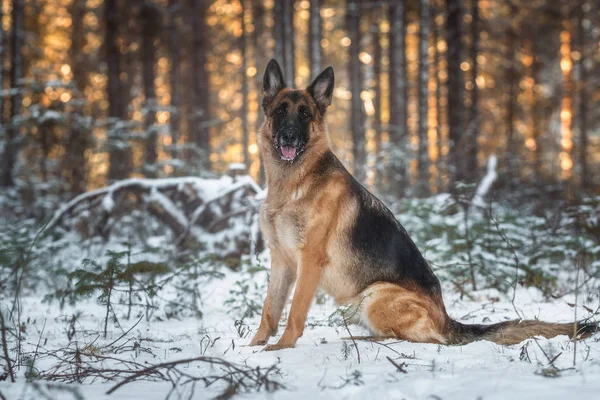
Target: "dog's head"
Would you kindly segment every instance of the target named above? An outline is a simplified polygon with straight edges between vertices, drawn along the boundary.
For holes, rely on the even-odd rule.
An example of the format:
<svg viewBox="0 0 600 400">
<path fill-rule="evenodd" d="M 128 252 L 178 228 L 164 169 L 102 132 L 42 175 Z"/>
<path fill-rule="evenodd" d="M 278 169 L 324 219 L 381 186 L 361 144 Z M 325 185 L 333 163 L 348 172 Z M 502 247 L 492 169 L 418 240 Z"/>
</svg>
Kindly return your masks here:
<svg viewBox="0 0 600 400">
<path fill-rule="evenodd" d="M 305 90 L 296 90 L 288 88 L 279 64 L 273 58 L 268 65 L 263 80 L 263 95 L 262 106 L 266 116 L 266 121 L 259 140 L 263 143 L 263 151 L 270 151 L 275 159 L 290 163 L 300 160 L 304 151 L 314 144 L 327 142 L 324 120 L 325 111 L 331 103 L 334 84 L 334 72 L 330 66 L 320 73 Z"/>
</svg>

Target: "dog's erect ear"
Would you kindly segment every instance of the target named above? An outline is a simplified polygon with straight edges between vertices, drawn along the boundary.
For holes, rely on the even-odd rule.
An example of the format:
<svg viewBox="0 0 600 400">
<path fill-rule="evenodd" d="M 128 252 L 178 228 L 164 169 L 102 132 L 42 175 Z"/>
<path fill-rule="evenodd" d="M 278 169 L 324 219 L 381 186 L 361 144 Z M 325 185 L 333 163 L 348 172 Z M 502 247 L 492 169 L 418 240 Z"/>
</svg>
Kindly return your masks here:
<svg viewBox="0 0 600 400">
<path fill-rule="evenodd" d="M 307 90 L 317 103 L 321 112 L 324 113 L 327 107 L 331 104 L 334 85 L 334 72 L 332 67 L 328 67 L 315 78 L 312 83 L 308 86 Z"/>
<path fill-rule="evenodd" d="M 263 109 L 266 111 L 271 102 L 275 97 L 279 91 L 283 89 L 287 86 L 281 69 L 278 63 L 275 59 L 271 59 L 268 64 L 263 78 L 263 102 L 262 100 Z"/>
</svg>

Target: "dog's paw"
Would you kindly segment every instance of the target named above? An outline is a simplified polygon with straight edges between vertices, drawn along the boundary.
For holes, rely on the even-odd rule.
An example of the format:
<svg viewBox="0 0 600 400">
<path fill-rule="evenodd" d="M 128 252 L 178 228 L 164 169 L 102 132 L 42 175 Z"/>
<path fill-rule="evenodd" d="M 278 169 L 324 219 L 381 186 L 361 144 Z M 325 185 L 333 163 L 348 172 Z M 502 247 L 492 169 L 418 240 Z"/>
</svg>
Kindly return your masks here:
<svg viewBox="0 0 600 400">
<path fill-rule="evenodd" d="M 249 346 L 261 346 L 267 344 L 268 340 L 266 339 L 258 339 L 254 338 L 248 345 Z"/>
<path fill-rule="evenodd" d="M 278 344 L 273 344 L 265 346 L 263 350 L 264 351 L 274 351 L 288 348 L 292 348 L 295 346 L 292 344 L 284 344 L 276 343 Z"/>
</svg>

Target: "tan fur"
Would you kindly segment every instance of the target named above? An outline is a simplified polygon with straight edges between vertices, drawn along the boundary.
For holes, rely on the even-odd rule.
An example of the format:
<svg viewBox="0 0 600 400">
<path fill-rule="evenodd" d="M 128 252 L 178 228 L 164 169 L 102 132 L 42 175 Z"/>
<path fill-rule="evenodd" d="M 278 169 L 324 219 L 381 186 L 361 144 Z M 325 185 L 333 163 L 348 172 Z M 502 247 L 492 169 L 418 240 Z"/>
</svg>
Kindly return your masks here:
<svg viewBox="0 0 600 400">
<path fill-rule="evenodd" d="M 446 322 L 447 316 L 429 296 L 421 294 L 417 291 L 412 291 L 395 284 L 384 282 L 379 282 L 370 286 L 363 293 L 361 312 L 362 319 L 375 335 L 386 336 L 416 342 L 439 343 L 445 343 L 446 339 L 442 336 Z"/>
<path fill-rule="evenodd" d="M 353 266 L 360 265 L 360 260 L 349 242 L 358 214 L 356 199 L 350 195 L 350 175 L 336 171 L 328 173 L 326 181 L 319 179 L 318 162 L 329 149 L 329 141 L 325 123 L 307 91 L 295 91 L 301 94 L 300 100 L 288 107 L 307 106 L 314 114 L 309 126 L 310 138 L 304 150 L 302 162 L 293 164 L 282 162 L 274 151 L 270 113 L 270 109 L 265 110 L 267 117 L 259 133 L 258 142 L 266 173 L 268 193 L 260 212 L 260 223 L 266 243 L 271 253 L 271 274 L 260 326 L 250 345 L 266 344 L 270 336 L 276 333 L 281 314 L 295 282 L 296 286 L 286 329 L 277 344 L 264 347 L 269 350 L 293 347 L 303 332 L 306 319 L 311 303 L 319 286 L 340 304 L 353 305 L 360 322 L 368 327 L 374 335 L 418 342 L 457 344 L 480 339 L 491 340 L 501 344 L 512 344 L 535 335 L 550 337 L 560 334 L 573 334 L 573 324 L 554 324 L 530 321 L 497 324 L 491 328 L 463 325 L 451 320 L 447 315 L 439 289 L 426 291 L 409 281 L 403 283 L 375 282 L 363 290 L 352 273 Z M 291 89 L 280 90 L 271 106 L 273 110 Z"/>
<path fill-rule="evenodd" d="M 346 191 L 347 179 L 343 174 L 328 180 L 325 187 L 318 187 L 311 176 L 319 159 L 329 148 L 328 135 L 320 118 L 311 123 L 311 139 L 305 151 L 307 157 L 295 169 L 287 168 L 274 158 L 271 148 L 270 122 L 268 118 L 260 131 L 259 144 L 265 167 L 269 190 L 266 200 L 261 208 L 260 215 L 261 228 L 272 255 L 271 278 L 260 327 L 250 345 L 263 344 L 275 330 L 285 302 L 274 301 L 274 298 L 281 299 L 288 296 L 275 294 L 287 291 L 291 285 L 281 276 L 298 278 L 286 330 L 276 346 L 269 346 L 269 350 L 293 346 L 302 334 L 307 313 L 319 285 L 339 302 L 343 303 L 357 294 L 357 289 L 345 269 L 352 254 L 345 239 L 356 215 L 355 206 Z M 315 108 L 308 99 L 304 104 Z M 286 284 L 278 284 L 283 279 Z"/>
<path fill-rule="evenodd" d="M 349 304 L 361 295 L 347 268 L 355 257 L 348 243 L 349 233 L 356 219 L 357 206 L 349 195 L 347 177 L 341 174 L 329 179 L 323 187 L 319 187 L 311 177 L 318 160 L 329 148 L 329 140 L 323 121 L 317 119 L 311 123 L 311 139 L 305 151 L 306 159 L 292 170 L 275 158 L 271 148 L 270 121 L 268 118 L 260 131 L 259 144 L 267 176 L 268 196 L 260 211 L 261 227 L 272 256 L 271 277 L 260 326 L 250 345 L 265 344 L 270 336 L 276 332 L 281 313 L 293 282 L 297 281 L 287 326 L 278 344 L 266 347 L 271 350 L 293 346 L 302 334 L 310 305 L 319 286 L 335 299 L 338 304 Z M 389 283 L 378 283 L 370 286 L 365 292 L 364 320 L 374 333 L 417 341 L 444 342 L 441 333 L 445 322 L 442 314 L 431 299 Z M 282 98 L 289 89 L 284 89 L 277 97 Z M 307 100 L 301 103 L 308 106 L 312 103 Z"/>
</svg>

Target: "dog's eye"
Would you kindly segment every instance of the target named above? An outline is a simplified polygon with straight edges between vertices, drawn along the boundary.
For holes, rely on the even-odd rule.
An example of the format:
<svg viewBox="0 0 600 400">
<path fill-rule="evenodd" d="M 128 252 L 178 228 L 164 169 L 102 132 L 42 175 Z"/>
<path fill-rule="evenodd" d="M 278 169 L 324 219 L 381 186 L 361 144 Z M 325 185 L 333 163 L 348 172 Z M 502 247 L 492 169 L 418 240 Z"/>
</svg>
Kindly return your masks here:
<svg viewBox="0 0 600 400">
<path fill-rule="evenodd" d="M 278 107 L 275 111 L 276 114 L 280 116 L 281 116 L 285 115 L 287 111 L 287 106 L 285 105 L 281 105 L 283 106 Z"/>
<path fill-rule="evenodd" d="M 305 109 L 301 109 L 299 114 L 302 119 L 307 120 L 311 118 L 311 115 L 309 111 Z"/>
</svg>

